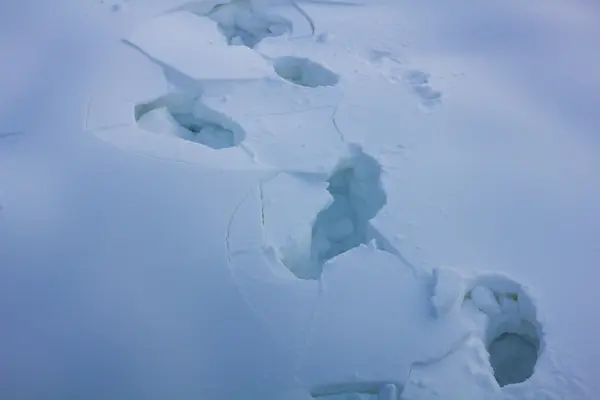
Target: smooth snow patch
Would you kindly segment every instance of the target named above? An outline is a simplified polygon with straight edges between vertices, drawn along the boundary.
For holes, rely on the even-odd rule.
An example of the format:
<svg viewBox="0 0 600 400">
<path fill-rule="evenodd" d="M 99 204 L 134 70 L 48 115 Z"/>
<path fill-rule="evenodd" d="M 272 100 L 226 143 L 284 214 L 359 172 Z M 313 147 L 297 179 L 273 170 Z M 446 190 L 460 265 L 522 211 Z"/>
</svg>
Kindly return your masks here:
<svg viewBox="0 0 600 400">
<path fill-rule="evenodd" d="M 331 202 L 331 198 L 326 189 L 326 183 L 322 181 L 313 181 L 284 173 L 277 176 L 261 185 L 263 223 L 265 231 L 265 238 L 269 244 L 277 249 L 281 262 L 295 275 L 302 278 L 313 277 L 317 268 L 313 260 L 311 252 L 311 236 L 314 223 L 319 211 L 327 207 Z M 303 199 L 299 205 L 282 199 Z"/>
<path fill-rule="evenodd" d="M 521 285 L 505 277 L 497 275 L 478 278 L 472 290 L 465 297 L 487 316 L 487 323 L 484 340 L 490 356 L 489 360 L 494 372 L 494 376 L 501 387 L 524 382 L 532 376 L 539 357 L 543 349 L 543 338 L 541 326 L 538 320 L 535 306 L 532 300 Z"/>
<path fill-rule="evenodd" d="M 310 87 L 329 86 L 335 86 L 339 81 L 339 75 L 320 64 L 307 58 L 288 56 L 276 58 L 274 65 L 275 72 L 282 78 L 298 85 Z"/>
<path fill-rule="evenodd" d="M 155 18 L 137 28 L 125 41 L 132 46 L 166 69 L 171 69 L 184 76 L 195 81 L 223 81 L 232 80 L 243 81 L 261 79 L 272 75 L 272 67 L 258 54 L 245 46 L 228 46 L 215 22 L 184 10 L 163 15 Z"/>
<path fill-rule="evenodd" d="M 205 145 L 214 149 L 220 149 L 238 146 L 243 140 L 245 136 L 243 128 L 227 116 L 209 108 L 202 104 L 199 98 L 178 93 L 174 93 L 159 98 L 149 103 L 135 105 L 135 117 L 140 125 L 152 131 L 160 130 L 164 124 L 171 125 L 170 132 L 180 138 Z M 157 122 L 160 118 L 162 123 Z"/>
</svg>

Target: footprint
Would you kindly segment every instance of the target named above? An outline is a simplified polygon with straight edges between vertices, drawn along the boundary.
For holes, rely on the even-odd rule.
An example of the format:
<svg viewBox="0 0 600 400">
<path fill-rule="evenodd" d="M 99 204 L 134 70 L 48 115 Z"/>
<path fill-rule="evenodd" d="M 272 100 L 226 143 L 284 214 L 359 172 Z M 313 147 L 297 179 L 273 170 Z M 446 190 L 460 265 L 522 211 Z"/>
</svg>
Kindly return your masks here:
<svg viewBox="0 0 600 400">
<path fill-rule="evenodd" d="M 171 134 L 185 140 L 201 144 L 216 150 L 238 146 L 244 140 L 245 134 L 243 128 L 227 116 L 209 108 L 202 104 L 199 98 L 184 94 L 172 93 L 150 102 L 136 105 L 134 111 L 136 120 L 142 128 L 156 133 Z"/>
<path fill-rule="evenodd" d="M 386 203 L 386 195 L 380 184 L 381 166 L 357 147 L 352 149 L 352 155 L 342 162 L 326 182 L 311 183 L 310 187 L 316 192 L 311 196 L 325 196 L 321 202 L 313 205 L 324 204 L 327 200 L 327 193 L 322 193 L 323 189 L 327 190 L 330 201 L 317 214 L 311 227 L 309 221 L 303 233 L 284 238 L 269 232 L 270 220 L 275 228 L 279 226 L 269 206 L 263 208 L 266 222 L 268 240 L 274 243 L 282 243 L 279 247 L 283 264 L 300 279 L 319 279 L 325 262 L 362 244 L 366 244 L 373 239 L 370 229 L 369 222 Z M 302 222 L 290 222 L 291 227 L 295 227 Z M 308 178 L 297 174 L 297 179 L 306 179 L 308 183 Z M 278 200 L 267 198 L 267 203 Z M 269 193 L 276 193 L 271 188 Z M 292 236 L 294 242 L 290 243 Z"/>
<path fill-rule="evenodd" d="M 253 48 L 265 38 L 280 36 L 292 30 L 292 23 L 288 20 L 279 16 L 262 12 L 253 7 L 250 1 L 240 0 L 226 3 L 217 4 L 207 9 L 207 5 L 199 3 L 190 3 L 181 7 L 200 16 L 207 17 L 217 23 L 220 30 L 227 40 L 227 43 L 231 45 L 242 45 Z"/>
<path fill-rule="evenodd" d="M 326 261 L 359 245 L 368 243 L 371 238 L 369 234 L 369 222 L 386 203 L 386 195 L 380 184 L 381 168 L 377 161 L 364 153 L 359 149 L 355 149 L 355 154 L 349 159 L 344 161 L 328 181 L 329 185 L 328 190 L 333 199 L 332 205 L 320 212 L 313 227 L 312 251 L 319 266 L 323 265 Z"/>
<path fill-rule="evenodd" d="M 496 381 L 500 387 L 525 382 L 533 375 L 536 365 L 543 349 L 543 338 L 541 325 L 538 320 L 535 306 L 531 298 L 520 284 L 506 277 L 499 275 L 478 277 L 472 285 L 472 288 L 465 297 L 466 301 L 487 315 L 487 321 L 484 340 Z"/>
<path fill-rule="evenodd" d="M 298 85 L 315 88 L 321 86 L 335 86 L 339 81 L 339 75 L 328 69 L 318 63 L 306 58 L 287 56 L 275 58 L 274 67 L 275 71 L 281 78 Z"/>
<path fill-rule="evenodd" d="M 422 104 L 425 106 L 430 107 L 441 103 L 442 93 L 439 91 L 433 89 L 429 83 L 430 75 L 422 71 L 416 70 L 412 70 L 405 74 L 405 79 L 420 99 Z"/>
</svg>

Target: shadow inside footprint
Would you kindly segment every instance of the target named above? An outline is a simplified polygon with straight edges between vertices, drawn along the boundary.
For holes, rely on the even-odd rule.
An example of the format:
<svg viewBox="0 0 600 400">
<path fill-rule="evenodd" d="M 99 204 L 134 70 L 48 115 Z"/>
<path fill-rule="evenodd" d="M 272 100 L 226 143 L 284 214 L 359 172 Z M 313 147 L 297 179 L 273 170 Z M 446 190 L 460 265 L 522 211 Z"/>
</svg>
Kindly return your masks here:
<svg viewBox="0 0 600 400">
<path fill-rule="evenodd" d="M 328 190 L 333 198 L 331 205 L 319 213 L 312 230 L 312 244 L 311 253 L 319 274 L 324 263 L 330 259 L 360 245 L 365 244 L 372 239 L 369 230 L 369 222 L 386 203 L 386 195 L 381 186 L 380 180 L 381 168 L 377 161 L 358 149 L 353 157 L 342 163 L 337 170 L 329 179 L 329 185 Z"/>
<path fill-rule="evenodd" d="M 307 58 L 303 58 L 288 56 L 276 58 L 274 65 L 275 72 L 282 78 L 295 84 L 308 87 L 331 86 L 335 86 L 339 81 L 339 75 L 319 64 Z"/>
<path fill-rule="evenodd" d="M 538 338 L 521 334 L 504 332 L 489 344 L 488 349 L 490 357 L 490 363 L 494 371 L 494 375 L 498 383 L 502 387 L 510 384 L 514 384 L 523 382 L 533 375 L 535 365 L 536 365 L 540 343 Z"/>
<path fill-rule="evenodd" d="M 292 23 L 288 20 L 277 15 L 267 14 L 256 9 L 249 0 L 239 0 L 215 6 L 209 11 L 204 13 L 195 13 L 206 16 L 217 23 L 220 30 L 227 40 L 228 44 L 233 45 L 238 44 L 253 48 L 264 39 L 268 37 L 274 37 L 282 35 L 292 30 Z"/>
<path fill-rule="evenodd" d="M 173 93 L 157 99 L 149 103 L 140 104 L 135 106 L 135 117 L 139 125 L 150 131 L 158 133 L 169 133 L 186 140 L 201 144 L 214 149 L 223 149 L 238 146 L 243 140 L 245 136 L 243 128 L 227 116 L 209 108 L 202 104 L 198 98 L 182 94 Z"/>
<path fill-rule="evenodd" d="M 532 299 L 519 283 L 500 275 L 489 275 L 478 278 L 466 298 L 481 311 L 487 315 L 487 324 L 485 332 L 485 342 L 490 364 L 494 372 L 494 377 L 500 387 L 527 381 L 534 373 L 536 365 L 544 347 L 542 326 L 538 320 L 536 308 Z"/>
</svg>

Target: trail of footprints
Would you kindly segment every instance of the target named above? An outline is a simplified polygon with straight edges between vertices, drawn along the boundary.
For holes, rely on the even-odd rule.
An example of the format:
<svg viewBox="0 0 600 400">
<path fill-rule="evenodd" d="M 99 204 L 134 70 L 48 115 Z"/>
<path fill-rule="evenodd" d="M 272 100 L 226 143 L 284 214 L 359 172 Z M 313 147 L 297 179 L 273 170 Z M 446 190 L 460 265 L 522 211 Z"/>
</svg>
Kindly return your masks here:
<svg viewBox="0 0 600 400">
<path fill-rule="evenodd" d="M 388 51 L 372 49 L 367 56 L 370 63 L 379 70 L 392 82 L 396 82 L 401 81 L 408 85 L 418 99 L 420 104 L 426 108 L 430 109 L 435 106 L 441 104 L 443 95 L 441 91 L 435 89 L 430 82 L 431 74 L 418 69 L 407 69 L 403 62 Z"/>
<path fill-rule="evenodd" d="M 386 205 L 387 197 L 381 183 L 382 168 L 380 164 L 356 145 L 348 145 L 348 156 L 342 159 L 326 179 L 327 191 L 331 197 L 331 203 L 317 214 L 313 222 L 309 250 L 294 247 L 282 250 L 281 260 L 299 279 L 319 279 L 324 265 L 329 260 L 360 245 L 374 240 L 373 229 L 368 222 Z M 488 322 L 485 327 L 485 344 L 497 384 L 502 386 L 523 382 L 531 377 L 543 346 L 541 330 L 532 301 L 520 285 L 506 278 L 484 277 L 473 283 L 464 296 L 463 307 L 477 308 L 488 317 Z M 238 146 L 244 141 L 246 134 L 243 127 L 228 117 L 204 105 L 200 96 L 192 96 L 181 93 L 171 93 L 148 103 L 135 105 L 134 113 L 139 125 L 149 130 L 159 121 L 167 121 L 167 125 L 178 127 L 171 133 L 178 137 L 218 150 Z M 216 21 L 230 45 L 242 45 L 252 48 L 266 37 L 280 35 L 292 29 L 291 23 L 281 17 L 255 12 L 248 2 L 236 1 L 204 10 L 195 9 L 191 2 L 186 8 Z M 311 88 L 336 85 L 340 78 L 336 73 L 307 58 L 284 56 L 273 60 L 273 69 L 280 78 L 297 85 Z M 402 389 L 392 384 L 379 383 L 365 391 L 350 390 L 348 384 L 342 382 L 322 392 L 316 390 L 311 393 L 315 399 L 326 400 L 398 400 Z M 430 86 L 428 73 L 414 70 L 404 74 L 404 79 L 411 87 L 423 105 L 430 107 L 441 102 L 441 93 Z M 299 257 L 294 252 L 309 251 Z M 230 18 L 234 7 L 237 18 Z M 286 260 L 310 260 L 298 262 Z"/>
<path fill-rule="evenodd" d="M 182 93 L 171 93 L 148 103 L 136 105 L 134 112 L 136 121 L 145 129 L 151 131 L 157 121 L 162 121 L 164 125 L 177 127 L 170 132 L 179 138 L 207 146 L 213 149 L 221 149 L 239 146 L 245 137 L 244 129 L 230 118 L 204 105 L 201 96 L 192 96 Z M 292 29 L 291 22 L 281 17 L 256 11 L 248 1 L 233 1 L 206 8 L 206 3 L 188 3 L 180 8 L 202 17 L 206 17 L 215 21 L 230 45 L 242 45 L 252 48 L 266 37 L 279 36 Z M 280 78 L 295 85 L 311 88 L 323 86 L 335 86 L 339 81 L 339 75 L 320 64 L 307 58 L 288 56 L 273 59 L 273 69 Z"/>
</svg>

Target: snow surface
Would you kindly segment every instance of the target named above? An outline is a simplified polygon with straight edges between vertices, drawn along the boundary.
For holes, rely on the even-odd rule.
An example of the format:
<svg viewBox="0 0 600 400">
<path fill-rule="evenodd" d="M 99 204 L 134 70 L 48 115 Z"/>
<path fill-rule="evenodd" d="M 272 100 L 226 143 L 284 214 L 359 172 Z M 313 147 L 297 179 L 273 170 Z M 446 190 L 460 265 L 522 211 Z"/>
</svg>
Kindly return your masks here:
<svg viewBox="0 0 600 400">
<path fill-rule="evenodd" d="M 93 0 L 82 2 L 30 0 L 0 3 L 0 399 L 114 399 L 433 400 L 591 400 L 600 397 L 600 357 L 597 290 L 600 228 L 600 117 L 600 56 L 595 38 L 600 37 L 600 10 L 593 2 L 541 1 L 444 2 L 236 0 Z"/>
</svg>

